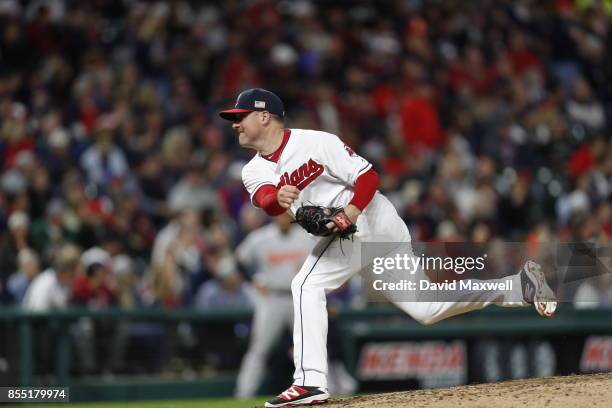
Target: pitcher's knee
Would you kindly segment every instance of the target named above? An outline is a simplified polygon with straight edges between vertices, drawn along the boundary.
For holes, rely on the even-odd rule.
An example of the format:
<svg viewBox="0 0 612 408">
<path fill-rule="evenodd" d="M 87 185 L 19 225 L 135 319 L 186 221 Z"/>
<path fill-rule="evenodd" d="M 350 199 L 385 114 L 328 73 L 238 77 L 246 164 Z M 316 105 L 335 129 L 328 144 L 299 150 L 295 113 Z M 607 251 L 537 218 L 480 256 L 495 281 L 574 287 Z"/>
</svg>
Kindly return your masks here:
<svg viewBox="0 0 612 408">
<path fill-rule="evenodd" d="M 416 320 L 421 324 L 424 325 L 431 325 L 438 322 L 439 320 L 436 316 L 428 315 L 421 315 L 416 317 L 414 316 L 412 317 Z"/>
<path fill-rule="evenodd" d="M 430 325 L 435 323 L 441 320 L 440 316 L 433 310 L 429 308 L 420 308 L 421 305 L 417 303 L 405 303 L 401 304 L 398 304 L 402 310 L 411 316 L 415 320 L 419 323 L 423 325 Z M 417 305 L 417 307 L 414 306 Z"/>
<path fill-rule="evenodd" d="M 325 297 L 325 287 L 317 284 L 314 280 L 304 279 L 297 277 L 292 280 L 291 285 L 292 294 L 296 299 L 296 296 L 305 295 L 312 296 L 316 294 L 316 296 L 321 296 Z"/>
<path fill-rule="evenodd" d="M 300 277 L 297 276 L 292 280 L 291 285 L 291 290 L 293 295 L 299 294 L 305 284 L 304 280 Z"/>
</svg>

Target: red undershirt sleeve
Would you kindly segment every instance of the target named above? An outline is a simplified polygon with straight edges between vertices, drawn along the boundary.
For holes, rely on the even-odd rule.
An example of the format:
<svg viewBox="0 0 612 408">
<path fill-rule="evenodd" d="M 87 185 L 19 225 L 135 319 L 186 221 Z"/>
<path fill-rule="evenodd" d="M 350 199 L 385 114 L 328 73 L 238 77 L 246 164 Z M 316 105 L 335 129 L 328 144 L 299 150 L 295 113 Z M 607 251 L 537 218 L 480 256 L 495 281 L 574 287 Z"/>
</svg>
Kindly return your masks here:
<svg viewBox="0 0 612 408">
<path fill-rule="evenodd" d="M 379 185 L 380 179 L 375 170 L 371 169 L 357 177 L 354 187 L 354 195 L 350 203 L 351 204 L 356 206 L 362 212 L 372 199 Z"/>
<path fill-rule="evenodd" d="M 282 207 L 279 203 L 277 197 L 278 189 L 277 191 L 276 187 L 270 184 L 267 184 L 260 187 L 255 193 L 253 197 L 253 200 L 256 205 L 264 210 L 268 215 L 273 216 L 277 216 L 283 214 L 287 209 Z"/>
</svg>

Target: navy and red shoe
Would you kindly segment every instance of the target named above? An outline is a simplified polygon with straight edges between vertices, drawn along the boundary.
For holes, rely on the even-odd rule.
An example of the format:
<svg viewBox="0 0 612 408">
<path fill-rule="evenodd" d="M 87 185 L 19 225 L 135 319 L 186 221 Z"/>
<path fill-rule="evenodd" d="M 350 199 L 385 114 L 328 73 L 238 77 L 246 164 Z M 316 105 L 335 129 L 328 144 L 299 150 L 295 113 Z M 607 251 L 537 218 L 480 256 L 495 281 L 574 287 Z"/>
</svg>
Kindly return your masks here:
<svg viewBox="0 0 612 408">
<path fill-rule="evenodd" d="M 522 291 L 524 300 L 528 303 L 533 304 L 539 314 L 544 317 L 552 317 L 556 311 L 557 305 L 557 299 L 555 293 L 549 285 L 541 266 L 536 262 L 531 260 L 526 262 L 520 273 Z"/>
<path fill-rule="evenodd" d="M 301 386 L 293 385 L 277 396 L 265 403 L 265 407 L 270 408 L 298 405 L 312 405 L 327 402 L 330 396 L 326 388 L 311 386 Z"/>
</svg>

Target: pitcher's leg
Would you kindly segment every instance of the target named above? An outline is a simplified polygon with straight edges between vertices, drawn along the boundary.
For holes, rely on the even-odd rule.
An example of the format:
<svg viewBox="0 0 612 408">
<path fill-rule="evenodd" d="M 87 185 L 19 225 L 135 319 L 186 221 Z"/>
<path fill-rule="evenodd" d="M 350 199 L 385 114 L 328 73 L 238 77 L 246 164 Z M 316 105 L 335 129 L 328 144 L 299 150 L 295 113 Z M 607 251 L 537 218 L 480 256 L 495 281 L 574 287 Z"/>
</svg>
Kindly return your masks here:
<svg viewBox="0 0 612 408">
<path fill-rule="evenodd" d="M 493 303 L 505 307 L 519 307 L 533 305 L 542 317 L 553 317 L 557 307 L 556 295 L 549 285 L 540 265 L 536 262 L 529 260 L 516 275 L 509 276 L 504 278 L 484 281 L 472 279 L 463 281 L 468 285 L 459 286 L 459 290 L 453 291 L 451 301 L 442 302 L 430 301 L 432 297 L 425 293 L 419 291 L 413 301 L 405 302 L 394 300 L 395 304 L 418 321 L 424 324 L 432 324 L 452 316 L 483 308 Z M 427 279 L 424 273 L 419 279 Z"/>
<path fill-rule="evenodd" d="M 511 307 L 524 306 L 528 304 L 523 299 L 521 291 L 521 273 L 507 277 L 485 281 L 473 279 L 462 281 L 465 283 L 469 282 L 472 284 L 460 286 L 457 282 L 457 290 L 449 291 L 435 289 L 428 285 L 431 281 L 425 272 L 423 268 L 419 267 L 415 270 L 405 269 L 394 269 L 384 272 L 387 280 L 391 282 L 411 281 L 414 285 L 414 289 L 400 292 L 385 292 L 389 300 L 422 324 L 432 324 L 449 317 L 475 310 L 481 309 L 493 303 L 503 306 Z M 394 250 L 394 253 L 414 257 L 412 246 L 411 242 L 404 242 Z M 482 290 L 484 281 L 486 284 L 487 290 Z"/>
<path fill-rule="evenodd" d="M 295 365 L 294 384 L 301 386 L 327 387 L 327 332 L 328 326 L 326 302 L 326 293 L 341 286 L 348 279 L 359 270 L 350 260 L 356 249 L 356 243 L 344 241 L 341 247 L 338 241 L 323 240 L 308 258 L 300 271 L 292 282 L 292 291 L 294 306 L 294 359 Z"/>
<path fill-rule="evenodd" d="M 295 365 L 294 384 L 305 386 L 327 387 L 327 352 L 326 345 L 328 324 L 327 316 L 325 289 L 310 283 L 306 276 L 306 280 L 295 280 L 295 285 L 291 285 L 294 298 L 294 314 L 295 312 L 293 337 L 294 345 L 294 361 Z"/>
<path fill-rule="evenodd" d="M 453 292 L 452 301 L 432 301 L 426 298 L 428 294 L 419 293 L 415 301 L 411 301 L 405 302 L 394 300 L 393 303 L 420 323 L 427 325 L 432 324 L 453 316 L 484 308 L 491 304 L 495 304 L 507 307 L 517 307 L 528 305 L 516 297 L 516 290 L 520 291 L 521 283 L 519 274 L 510 277 L 499 279 L 483 281 L 477 280 L 470 280 L 474 287 L 480 287 L 480 283 L 485 282 L 493 288 L 499 287 L 503 283 L 507 287 L 510 279 L 513 290 L 511 294 L 508 289 L 501 290 L 497 289 L 485 290 L 478 290 L 466 288 L 459 290 Z"/>
</svg>

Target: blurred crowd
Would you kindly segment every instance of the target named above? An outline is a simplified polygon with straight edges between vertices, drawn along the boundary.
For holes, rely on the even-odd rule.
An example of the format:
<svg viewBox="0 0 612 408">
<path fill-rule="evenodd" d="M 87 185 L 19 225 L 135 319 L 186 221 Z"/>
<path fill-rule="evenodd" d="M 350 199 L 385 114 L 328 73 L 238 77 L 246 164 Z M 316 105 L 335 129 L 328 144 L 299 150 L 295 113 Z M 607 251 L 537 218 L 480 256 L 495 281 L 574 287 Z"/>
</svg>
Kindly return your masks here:
<svg viewBox="0 0 612 408">
<path fill-rule="evenodd" d="M 504 241 L 521 242 L 590 241 L 609 245 L 612 228 L 612 150 L 610 126 L 612 119 L 612 26 L 612 7 L 608 1 L 576 0 L 395 1 L 389 2 L 230 0 L 222 2 L 103 0 L 90 1 L 2 1 L 0 7 L 0 301 L 42 311 L 74 304 L 97 307 L 192 306 L 203 308 L 249 305 L 249 289 L 232 252 L 247 234 L 268 222 L 263 213 L 253 208 L 240 179 L 241 168 L 253 153 L 239 148 L 231 127 L 217 117 L 218 110 L 231 106 L 242 89 L 261 86 L 276 92 L 286 103 L 289 127 L 322 129 L 336 134 L 374 164 L 382 179 L 381 190 L 391 199 L 418 241 Z"/>
</svg>

